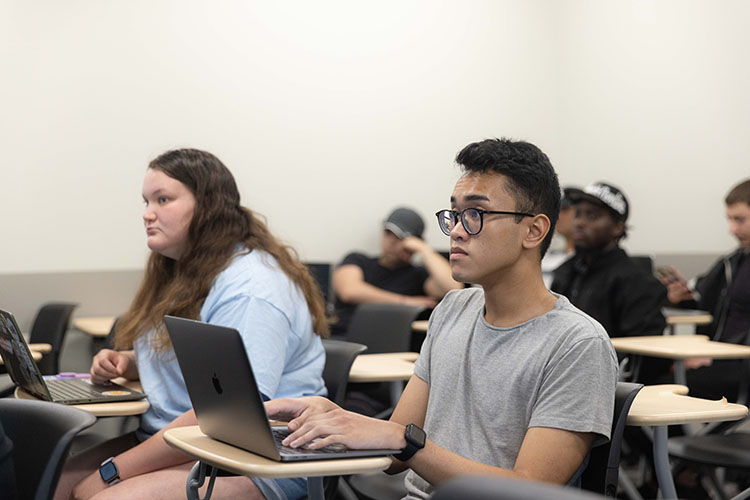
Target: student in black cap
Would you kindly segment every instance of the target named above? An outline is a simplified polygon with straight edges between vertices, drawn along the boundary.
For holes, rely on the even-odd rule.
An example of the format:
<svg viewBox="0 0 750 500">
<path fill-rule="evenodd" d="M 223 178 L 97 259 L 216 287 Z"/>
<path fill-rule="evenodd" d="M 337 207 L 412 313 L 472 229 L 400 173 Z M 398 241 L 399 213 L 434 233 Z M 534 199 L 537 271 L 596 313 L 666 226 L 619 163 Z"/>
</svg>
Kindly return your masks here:
<svg viewBox="0 0 750 500">
<path fill-rule="evenodd" d="M 383 223 L 383 230 L 381 242 L 381 256 L 371 257 L 356 252 L 348 254 L 333 273 L 333 283 L 336 299 L 335 305 L 338 322 L 332 326 L 332 334 L 345 336 L 352 314 L 359 303 L 387 303 L 413 305 L 431 308 L 451 289 L 462 288 L 462 285 L 452 279 L 449 262 L 429 246 L 422 238 L 424 222 L 418 213 L 411 209 L 402 207 L 394 210 Z M 414 265 L 410 262 L 415 254 L 420 257 L 422 265 Z"/>
<path fill-rule="evenodd" d="M 666 288 L 652 275 L 631 259 L 618 243 L 626 236 L 629 207 L 627 199 L 619 189 L 611 185 L 599 182 L 587 186 L 583 189 L 572 189 L 566 194 L 574 205 L 573 239 L 575 246 L 575 255 L 555 270 L 551 290 L 564 295 L 577 307 L 599 321 L 611 337 L 646 335 L 662 335 L 666 324 L 661 308 L 666 298 Z M 667 360 L 650 359 L 641 366 L 640 381 L 646 383 L 664 374 L 670 368 Z"/>
</svg>

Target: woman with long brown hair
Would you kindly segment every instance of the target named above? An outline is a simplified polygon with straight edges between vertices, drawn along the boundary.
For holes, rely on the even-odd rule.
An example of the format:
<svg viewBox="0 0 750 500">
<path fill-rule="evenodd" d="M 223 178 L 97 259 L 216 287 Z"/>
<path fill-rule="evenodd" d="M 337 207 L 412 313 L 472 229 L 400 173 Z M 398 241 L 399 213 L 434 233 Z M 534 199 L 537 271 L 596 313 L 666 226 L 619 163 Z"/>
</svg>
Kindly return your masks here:
<svg viewBox="0 0 750 500">
<path fill-rule="evenodd" d="M 184 487 L 190 465 L 187 457 L 169 448 L 160 437 L 165 427 L 196 424 L 186 388 L 162 320 L 166 314 L 239 329 L 261 393 L 265 399 L 321 394 L 325 391 L 321 376 L 325 357 L 319 336 L 328 334 L 322 297 L 316 283 L 293 249 L 280 243 L 253 211 L 241 206 L 239 193 L 232 174 L 215 156 L 200 150 L 183 149 L 165 153 L 151 162 L 144 178 L 143 195 L 145 204 L 144 221 L 150 254 L 143 282 L 129 310 L 118 322 L 115 337 L 115 350 L 102 350 L 95 356 L 91 370 L 92 379 L 101 382 L 119 376 L 140 380 L 151 407 L 142 417 L 136 436 L 141 443 L 114 458 L 107 464 L 109 478 L 114 464 L 119 485 L 114 479 L 107 484 L 96 471 L 75 487 L 75 498 L 184 498 Z M 213 498 L 276 498 L 292 500 L 306 495 L 304 479 L 265 480 L 242 477 L 218 477 Z"/>
</svg>

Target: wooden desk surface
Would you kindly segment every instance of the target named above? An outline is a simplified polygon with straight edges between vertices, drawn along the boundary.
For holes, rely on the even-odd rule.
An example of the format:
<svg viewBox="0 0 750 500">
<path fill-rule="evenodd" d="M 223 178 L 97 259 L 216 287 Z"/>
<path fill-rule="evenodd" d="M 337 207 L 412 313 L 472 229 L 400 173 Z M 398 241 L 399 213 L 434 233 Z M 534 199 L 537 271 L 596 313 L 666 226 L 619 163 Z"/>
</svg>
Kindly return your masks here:
<svg viewBox="0 0 750 500">
<path fill-rule="evenodd" d="M 620 352 L 644 355 L 672 359 L 685 359 L 699 357 L 709 357 L 717 359 L 735 359 L 750 358 L 750 346 L 739 345 L 709 340 L 707 336 L 701 335 L 659 335 L 655 336 L 621 337 L 611 339 L 614 348 Z"/>
<path fill-rule="evenodd" d="M 42 359 L 42 355 L 41 351 L 31 350 L 31 354 L 34 361 L 38 361 Z M 0 365 L 1 367 L 4 363 L 4 362 L 1 356 L 0 357 Z"/>
<path fill-rule="evenodd" d="M 668 308 L 662 308 L 662 312 L 668 325 L 688 324 L 701 325 L 709 324 L 714 320 L 711 314 L 705 311 L 688 309 Z"/>
<path fill-rule="evenodd" d="M 414 331 L 420 332 L 424 333 L 427 332 L 428 326 L 428 320 L 418 320 L 413 322 L 411 326 Z"/>
<path fill-rule="evenodd" d="M 84 317 L 74 318 L 72 322 L 73 327 L 84 333 L 88 334 L 95 337 L 106 337 L 109 333 L 115 320 L 115 316 L 106 316 L 102 317 Z"/>
<path fill-rule="evenodd" d="M 414 371 L 414 362 L 418 357 L 418 353 L 412 352 L 400 352 L 398 353 L 368 354 L 361 354 L 356 357 L 349 374 L 349 381 L 354 382 L 380 382 L 406 380 L 410 379 Z"/>
<path fill-rule="evenodd" d="M 146 412 L 150 406 L 146 398 L 135 401 L 128 401 L 105 403 L 90 403 L 84 404 L 70 405 L 89 412 L 98 417 L 138 415 Z M 141 385 L 139 381 L 129 381 L 123 378 L 117 378 L 112 381 L 136 391 L 142 391 Z M 25 399 L 35 400 L 39 399 L 16 386 L 14 396 L 18 399 Z"/>
<path fill-rule="evenodd" d="M 323 476 L 347 474 L 353 474 L 383 470 L 391 465 L 391 457 L 379 457 L 344 459 L 283 463 L 268 459 L 230 445 L 212 439 L 201 432 L 198 426 L 191 426 L 171 429 L 165 432 L 164 439 L 168 444 L 206 463 L 234 473 L 249 476 L 274 478 Z"/>
<path fill-rule="evenodd" d="M 686 386 L 673 384 L 665 385 L 644 386 L 637 395 L 628 414 L 627 425 L 638 426 L 654 426 L 739 420 L 748 414 L 748 409 L 743 405 L 729 403 L 724 399 L 716 401 L 690 397 Z"/>
<path fill-rule="evenodd" d="M 32 352 L 37 352 L 43 354 L 51 352 L 52 348 L 51 344 L 45 343 L 32 343 L 27 345 Z"/>
</svg>

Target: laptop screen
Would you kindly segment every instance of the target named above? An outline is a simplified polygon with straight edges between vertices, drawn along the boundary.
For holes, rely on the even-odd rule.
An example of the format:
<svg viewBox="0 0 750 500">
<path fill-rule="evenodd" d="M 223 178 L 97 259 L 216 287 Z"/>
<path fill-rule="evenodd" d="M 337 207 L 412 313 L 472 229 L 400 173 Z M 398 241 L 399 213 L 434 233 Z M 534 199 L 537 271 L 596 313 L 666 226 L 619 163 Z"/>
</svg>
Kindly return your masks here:
<svg viewBox="0 0 750 500">
<path fill-rule="evenodd" d="M 0 352 L 8 372 L 15 383 L 29 392 L 39 395 L 48 394 L 36 365 L 32 358 L 27 345 L 12 315 L 0 309 Z"/>
</svg>

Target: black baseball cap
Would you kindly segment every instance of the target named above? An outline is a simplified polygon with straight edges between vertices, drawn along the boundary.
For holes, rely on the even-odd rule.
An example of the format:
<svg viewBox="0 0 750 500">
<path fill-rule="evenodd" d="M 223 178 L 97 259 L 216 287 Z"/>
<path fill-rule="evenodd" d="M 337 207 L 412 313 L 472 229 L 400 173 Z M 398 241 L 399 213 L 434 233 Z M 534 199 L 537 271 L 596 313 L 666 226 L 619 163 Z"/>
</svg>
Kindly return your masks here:
<svg viewBox="0 0 750 500">
<path fill-rule="evenodd" d="M 394 210 L 383 223 L 384 229 L 389 230 L 400 239 L 403 239 L 410 236 L 421 238 L 425 227 L 424 222 L 420 215 L 412 209 L 400 207 Z"/>
<path fill-rule="evenodd" d="M 620 189 L 607 183 L 599 182 L 588 185 L 582 189 L 573 188 L 569 188 L 565 194 L 571 201 L 575 204 L 581 201 L 588 201 L 597 205 L 603 206 L 612 211 L 616 219 L 623 221 L 627 220 L 629 213 L 629 205 L 627 199 Z"/>
</svg>

